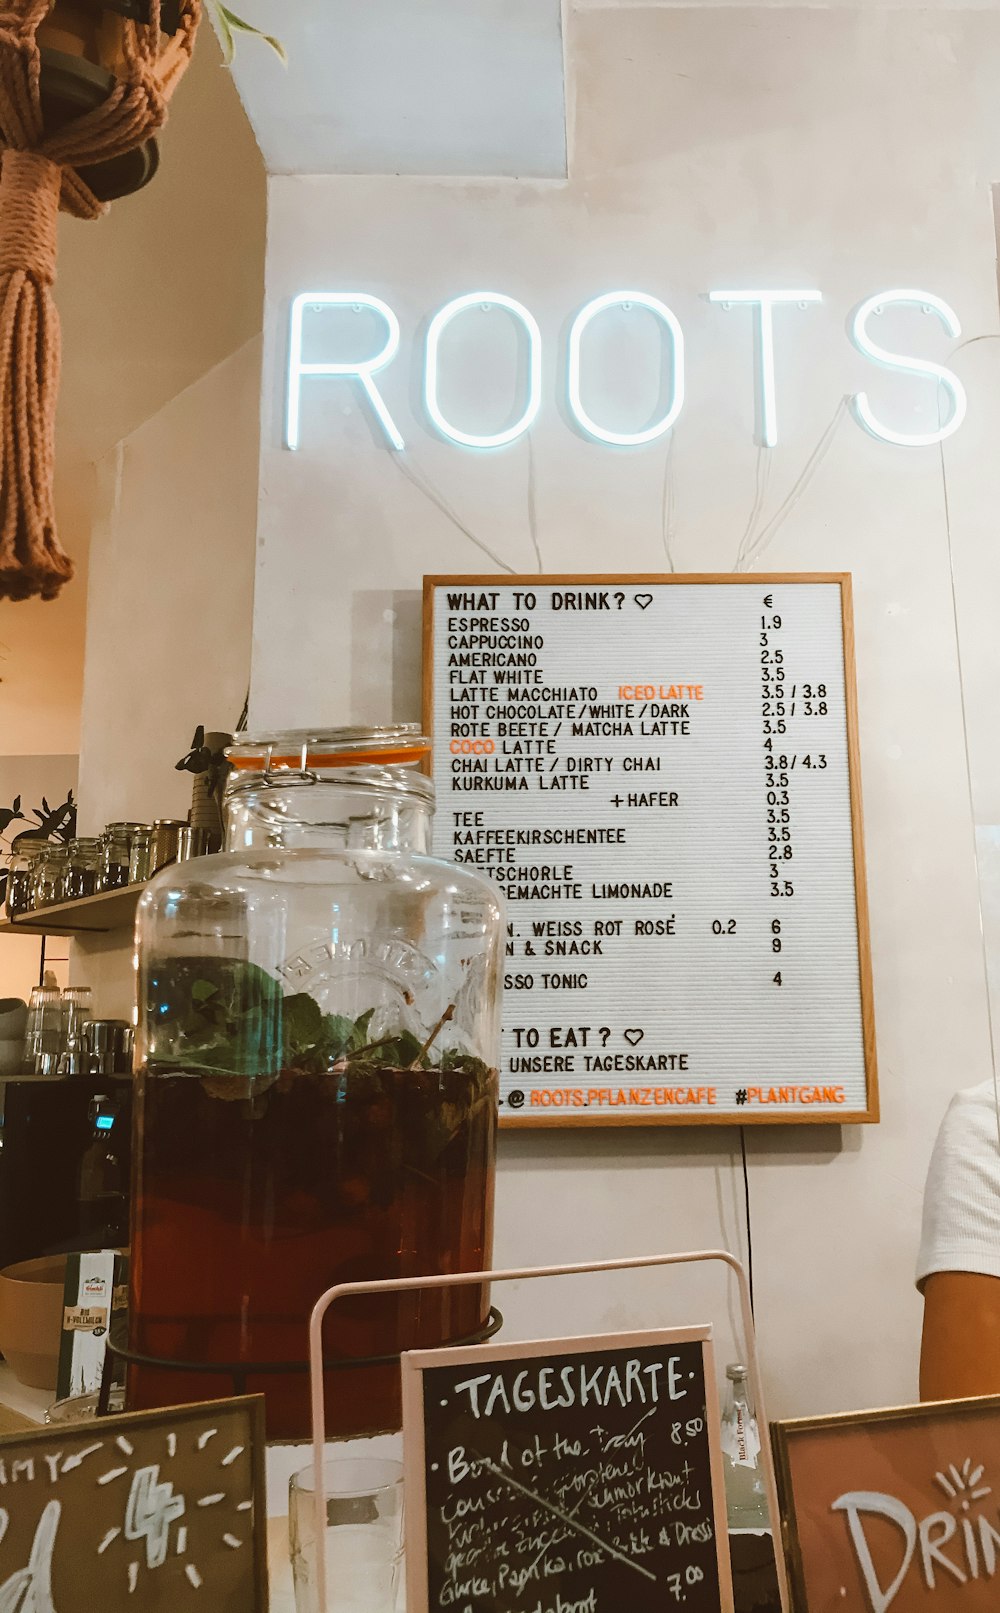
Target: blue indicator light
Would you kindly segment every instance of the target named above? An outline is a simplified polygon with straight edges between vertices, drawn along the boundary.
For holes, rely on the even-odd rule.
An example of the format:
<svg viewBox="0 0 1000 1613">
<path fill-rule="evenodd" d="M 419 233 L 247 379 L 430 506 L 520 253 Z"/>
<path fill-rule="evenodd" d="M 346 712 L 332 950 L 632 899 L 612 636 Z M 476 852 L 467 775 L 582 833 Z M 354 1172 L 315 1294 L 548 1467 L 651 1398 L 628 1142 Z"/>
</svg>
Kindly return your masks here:
<svg viewBox="0 0 1000 1613">
<path fill-rule="evenodd" d="M 98 1130 L 109 1131 L 114 1127 L 114 1117 L 110 1115 L 98 1115 L 96 1119 L 96 1126 Z"/>
</svg>

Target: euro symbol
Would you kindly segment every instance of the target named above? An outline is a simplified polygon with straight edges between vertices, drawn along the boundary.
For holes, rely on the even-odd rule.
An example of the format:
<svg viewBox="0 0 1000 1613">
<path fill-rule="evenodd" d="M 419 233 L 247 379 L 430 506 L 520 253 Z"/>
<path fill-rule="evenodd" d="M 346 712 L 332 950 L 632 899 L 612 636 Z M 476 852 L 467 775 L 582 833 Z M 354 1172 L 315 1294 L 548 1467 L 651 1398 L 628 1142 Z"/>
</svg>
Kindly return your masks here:
<svg viewBox="0 0 1000 1613">
<path fill-rule="evenodd" d="M 763 602 L 766 608 L 771 608 L 772 604 L 773 597 L 770 593 L 766 596 L 764 596 L 764 600 Z"/>
</svg>

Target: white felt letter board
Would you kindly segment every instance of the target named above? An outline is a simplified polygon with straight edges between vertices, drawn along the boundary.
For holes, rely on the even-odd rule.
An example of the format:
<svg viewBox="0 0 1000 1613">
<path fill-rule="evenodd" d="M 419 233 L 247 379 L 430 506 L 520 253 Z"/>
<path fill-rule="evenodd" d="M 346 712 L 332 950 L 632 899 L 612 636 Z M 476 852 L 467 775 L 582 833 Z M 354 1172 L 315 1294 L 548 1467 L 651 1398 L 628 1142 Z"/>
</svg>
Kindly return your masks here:
<svg viewBox="0 0 1000 1613">
<path fill-rule="evenodd" d="M 500 1112 L 505 1125 L 856 1121 L 878 1118 L 859 776 L 850 579 L 843 575 L 610 577 L 573 576 L 425 578 L 425 720 L 434 739 L 435 852 L 492 877 L 508 898 Z"/>
</svg>

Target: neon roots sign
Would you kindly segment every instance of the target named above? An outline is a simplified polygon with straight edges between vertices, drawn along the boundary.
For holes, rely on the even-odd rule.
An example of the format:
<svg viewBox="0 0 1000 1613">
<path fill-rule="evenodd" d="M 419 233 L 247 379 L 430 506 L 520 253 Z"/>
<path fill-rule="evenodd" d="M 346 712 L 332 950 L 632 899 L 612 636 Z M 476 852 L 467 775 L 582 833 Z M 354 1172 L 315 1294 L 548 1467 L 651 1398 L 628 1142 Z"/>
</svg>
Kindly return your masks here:
<svg viewBox="0 0 1000 1613">
<path fill-rule="evenodd" d="M 431 318 L 426 337 L 423 400 L 429 418 L 442 438 L 463 446 L 480 449 L 500 448 L 527 433 L 542 405 L 542 334 L 533 314 L 522 303 L 501 293 L 476 291 L 452 299 Z M 638 290 L 616 290 L 590 300 L 575 315 L 568 336 L 567 401 L 573 422 L 586 437 L 619 447 L 639 447 L 667 434 L 682 412 L 685 395 L 685 344 L 683 330 L 673 311 L 656 297 Z M 335 376 L 359 385 L 389 446 L 401 451 L 406 444 L 373 377 L 394 360 L 400 346 L 400 324 L 390 305 L 371 294 L 345 291 L 300 293 L 291 308 L 285 445 L 294 451 L 299 446 L 303 380 Z M 528 348 L 523 410 L 513 424 L 493 434 L 472 433 L 446 417 L 440 402 L 441 338 L 448 325 L 474 308 L 502 308 L 522 330 Z M 610 429 L 585 408 L 581 392 L 583 335 L 590 325 L 613 307 L 647 309 L 662 325 L 662 339 L 669 351 L 670 393 L 660 418 L 640 431 L 627 432 Z M 944 393 L 938 429 L 906 434 L 877 417 L 865 392 L 854 394 L 850 401 L 857 421 L 877 439 L 903 447 L 926 447 L 942 441 L 959 430 L 967 411 L 966 393 L 957 375 L 939 364 L 888 350 L 875 340 L 871 327 L 889 307 L 915 307 L 935 317 L 953 340 L 961 336 L 960 322 L 950 306 L 932 293 L 913 288 L 885 290 L 866 299 L 852 314 L 848 329 L 851 342 L 863 356 L 884 368 L 935 383 Z M 708 299 L 726 311 L 746 311 L 754 322 L 755 372 L 760 442 L 771 448 L 779 442 L 774 353 L 775 312 L 779 309 L 804 311 L 823 300 L 815 289 L 711 291 Z M 383 346 L 366 358 L 347 362 L 307 362 L 303 356 L 305 312 L 338 309 L 372 310 L 386 326 Z"/>
</svg>

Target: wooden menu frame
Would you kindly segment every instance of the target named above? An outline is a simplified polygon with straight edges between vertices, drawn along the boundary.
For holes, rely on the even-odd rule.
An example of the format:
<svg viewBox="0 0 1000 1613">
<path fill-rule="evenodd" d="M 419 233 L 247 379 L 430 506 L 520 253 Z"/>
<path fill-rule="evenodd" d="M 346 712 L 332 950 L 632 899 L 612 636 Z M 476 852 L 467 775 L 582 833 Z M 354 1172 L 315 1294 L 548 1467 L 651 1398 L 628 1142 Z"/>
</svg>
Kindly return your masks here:
<svg viewBox="0 0 1000 1613">
<path fill-rule="evenodd" d="M 867 888 L 861 783 L 852 575 L 844 572 L 787 573 L 747 573 L 589 574 L 426 574 L 423 581 L 422 719 L 425 733 L 434 736 L 434 669 L 433 640 L 435 591 L 442 587 L 495 589 L 499 587 L 578 586 L 586 588 L 605 586 L 678 585 L 759 586 L 836 584 L 840 592 L 847 749 L 857 931 L 862 1040 L 865 1070 L 866 1102 L 862 1109 L 806 1113 L 801 1110 L 774 1114 L 756 1111 L 719 1113 L 651 1111 L 649 1115 L 604 1113 L 587 1119 L 571 1108 L 541 1113 L 501 1113 L 500 1126 L 505 1129 L 576 1128 L 665 1125 L 779 1125 L 876 1123 L 880 1117 L 868 895 Z"/>
<path fill-rule="evenodd" d="M 93 1489 L 96 1466 L 98 1487 L 128 1479 L 128 1465 L 163 1478 L 161 1489 L 169 1500 L 171 1489 L 205 1482 L 205 1476 L 193 1477 L 184 1464 L 213 1461 L 217 1452 L 208 1443 L 218 1431 L 211 1425 L 232 1420 L 248 1454 L 250 1499 L 238 1509 L 249 1518 L 252 1534 L 244 1554 L 247 1597 L 240 1596 L 241 1613 L 267 1613 L 269 1599 L 267 1549 L 264 1396 L 250 1395 L 113 1415 L 88 1421 L 36 1426 L 0 1437 L 0 1467 L 3 1528 L 0 1532 L 0 1557 L 13 1546 L 18 1500 L 29 1501 L 35 1477 L 46 1498 L 61 1503 L 55 1557 L 70 1555 L 77 1566 L 72 1580 L 73 1594 L 68 1603 L 57 1597 L 59 1608 L 79 1613 L 94 1607 L 94 1587 L 87 1570 L 80 1538 L 82 1518 L 95 1529 L 95 1507 L 87 1505 L 92 1495 L 114 1495 L 125 1525 L 127 1488 L 121 1498 L 112 1490 Z M 121 1595 L 102 1600 L 101 1613 L 141 1604 L 151 1609 L 162 1608 L 167 1598 L 178 1606 L 176 1591 L 149 1577 L 136 1597 L 122 1574 Z M 180 1546 L 167 1514 L 168 1551 L 172 1562 L 188 1562 L 189 1546 Z M 191 1581 L 192 1594 L 203 1588 L 211 1601 L 211 1574 L 202 1558 Z M 110 1544 L 121 1545 L 122 1528 L 116 1526 L 99 1545 L 99 1534 L 89 1542 L 100 1556 Z M 164 1436 L 154 1448 L 156 1466 L 141 1468 L 154 1452 L 136 1447 L 154 1432 Z M 193 1492 L 189 1497 L 191 1515 L 200 1516 L 197 1508 L 224 1500 L 221 1495 L 197 1500 Z M 111 1472 L 100 1475 L 100 1449 L 107 1445 L 102 1464 L 116 1463 Z M 226 1540 L 219 1523 L 221 1555 L 225 1559 L 232 1542 Z M 127 1523 L 124 1531 L 129 1542 L 141 1541 L 144 1527 L 129 1534 Z M 10 1565 L 16 1572 L 25 1568 L 26 1558 Z M 25 1605 L 35 1606 L 30 1587 Z M 185 1451 L 178 1433 L 192 1443 Z M 162 1564 L 151 1568 L 152 1577 L 161 1572 Z M 141 1543 L 130 1548 L 141 1557 Z M 0 1580 L 9 1572 L 4 1560 Z M 83 1494 L 70 1494 L 78 1484 Z"/>
<path fill-rule="evenodd" d="M 404 1478 L 406 1489 L 406 1604 L 408 1613 L 429 1613 L 425 1426 L 424 1415 L 424 1372 L 441 1367 L 477 1366 L 489 1370 L 493 1364 L 591 1353 L 600 1354 L 686 1343 L 700 1343 L 705 1396 L 706 1426 L 713 1504 L 714 1539 L 721 1613 L 733 1613 L 733 1590 L 729 1549 L 725 1480 L 722 1458 L 721 1426 L 711 1326 L 696 1326 L 514 1342 L 508 1344 L 408 1352 L 402 1356 L 404 1433 L 411 1436 L 404 1444 Z"/>
<path fill-rule="evenodd" d="M 905 1492 L 917 1476 L 929 1484 L 922 1504 L 925 1511 L 948 1507 L 949 1486 L 958 1520 L 969 1515 L 972 1504 L 978 1504 L 975 1489 L 978 1475 L 969 1458 L 994 1457 L 982 1482 L 995 1478 L 1000 1457 L 1000 1395 L 922 1403 L 772 1422 L 771 1439 L 778 1490 L 784 1549 L 794 1613 L 810 1613 L 807 1587 L 809 1580 L 801 1538 L 809 1503 L 803 1482 L 796 1483 L 794 1451 L 804 1442 L 816 1443 L 825 1435 L 856 1432 L 859 1443 L 877 1438 L 879 1432 L 909 1425 L 917 1432 L 948 1429 L 949 1425 L 966 1424 L 955 1442 L 956 1459 L 967 1458 L 957 1472 L 943 1458 L 936 1473 L 932 1462 L 922 1471 L 909 1452 L 896 1470 L 902 1482 L 897 1487 Z M 827 1604 L 872 1611 L 865 1597 L 857 1604 L 838 1582 L 843 1576 L 827 1532 L 824 1540 L 822 1565 L 810 1563 L 812 1580 L 822 1571 L 831 1576 Z M 921 1608 L 951 1608 L 956 1588 L 947 1575 L 939 1576 L 937 1596 L 920 1586 L 917 1599 Z M 962 1532 L 957 1526 L 950 1538 L 937 1529 L 934 1550 L 951 1540 L 950 1556 L 957 1561 L 970 1581 L 979 1579 L 980 1562 L 971 1573 L 963 1553 Z M 969 1439 L 969 1428 L 979 1416 L 992 1431 L 992 1449 L 985 1453 Z M 839 1481 L 830 1482 L 831 1458 L 817 1446 L 816 1461 L 824 1476 L 823 1505 L 827 1491 L 839 1488 Z M 991 1591 L 987 1606 L 995 1606 L 1000 1580 L 1000 1565 L 995 1554 L 994 1574 L 982 1576 Z M 910 1554 L 914 1581 L 918 1579 L 919 1550 Z M 965 1584 L 961 1604 L 968 1604 L 971 1585 Z M 863 1476 L 861 1490 L 869 1491 L 868 1476 Z M 849 1533 L 846 1519 L 840 1521 L 845 1536 Z M 941 1488 L 933 1491 L 928 1481 L 936 1482 Z M 876 1514 L 885 1528 L 885 1514 Z M 991 1496 L 994 1516 L 997 1497 Z M 908 1599 L 900 1601 L 901 1613 Z"/>
</svg>

